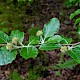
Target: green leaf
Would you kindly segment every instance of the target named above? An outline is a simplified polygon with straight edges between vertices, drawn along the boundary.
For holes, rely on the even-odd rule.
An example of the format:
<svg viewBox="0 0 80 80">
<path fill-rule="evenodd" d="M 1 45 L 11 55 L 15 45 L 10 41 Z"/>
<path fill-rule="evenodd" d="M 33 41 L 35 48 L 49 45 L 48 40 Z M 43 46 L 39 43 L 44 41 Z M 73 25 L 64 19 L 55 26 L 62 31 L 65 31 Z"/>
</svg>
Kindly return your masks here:
<svg viewBox="0 0 80 80">
<path fill-rule="evenodd" d="M 42 50 L 51 50 L 58 49 L 62 46 L 59 44 L 49 44 L 45 43 L 41 45 L 39 49 Z"/>
<path fill-rule="evenodd" d="M 67 68 L 71 69 L 77 65 L 78 64 L 75 60 L 71 59 L 66 61 L 62 64 L 58 64 L 58 66 L 62 69 L 69 69 Z"/>
<path fill-rule="evenodd" d="M 45 38 L 50 37 L 57 33 L 59 29 L 60 25 L 60 23 L 58 19 L 56 18 L 52 18 L 48 23 L 44 25 L 43 31 L 44 39 L 47 39 Z"/>
<path fill-rule="evenodd" d="M 65 3 L 64 3 L 67 8 L 69 8 L 73 5 L 72 4 L 70 1 L 65 1 Z"/>
<path fill-rule="evenodd" d="M 39 44 L 40 40 L 39 41 L 39 37 L 35 36 L 30 36 L 29 39 L 29 44 Z"/>
<path fill-rule="evenodd" d="M 64 36 L 62 36 L 63 40 L 61 42 L 65 44 L 70 44 L 72 42 L 72 38 L 68 38 Z"/>
<path fill-rule="evenodd" d="M 59 35 L 55 35 L 51 37 L 46 41 L 49 43 L 58 43 L 62 41 L 64 39 Z"/>
<path fill-rule="evenodd" d="M 0 49 L 0 65 L 3 66 L 1 65 L 6 65 L 10 63 L 14 60 L 16 59 L 17 51 L 16 50 L 10 51 L 9 51 L 4 48 L 5 49 Z"/>
<path fill-rule="evenodd" d="M 77 62 L 80 63 L 80 45 L 76 45 L 78 46 L 74 46 L 76 47 L 71 50 L 68 50 L 68 55 L 72 58 Z"/>
<path fill-rule="evenodd" d="M 70 20 L 72 20 L 76 15 L 80 14 L 80 9 L 77 9 L 75 12 L 70 15 Z"/>
<path fill-rule="evenodd" d="M 20 43 L 22 43 L 24 38 L 24 33 L 19 31 L 20 30 L 15 30 L 11 32 L 10 36 L 10 40 L 11 40 L 15 37 L 17 37 L 18 38 Z"/>
<path fill-rule="evenodd" d="M 76 26 L 79 22 L 80 24 L 80 18 L 77 18 L 74 24 Z"/>
<path fill-rule="evenodd" d="M 22 48 L 20 54 L 23 58 L 27 60 L 29 58 L 33 58 L 37 57 L 38 52 L 37 48 L 34 47 L 34 46 L 30 46 L 32 47 Z"/>
<path fill-rule="evenodd" d="M 0 43 L 7 43 L 9 39 L 8 35 L 1 31 L 0 32 Z"/>
</svg>

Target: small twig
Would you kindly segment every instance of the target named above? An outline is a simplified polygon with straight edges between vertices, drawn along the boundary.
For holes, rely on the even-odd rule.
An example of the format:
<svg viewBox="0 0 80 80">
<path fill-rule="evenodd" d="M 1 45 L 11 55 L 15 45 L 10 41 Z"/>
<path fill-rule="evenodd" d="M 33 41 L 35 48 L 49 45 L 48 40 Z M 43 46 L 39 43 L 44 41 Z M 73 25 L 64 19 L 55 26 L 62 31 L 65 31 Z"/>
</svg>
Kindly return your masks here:
<svg viewBox="0 0 80 80">
<path fill-rule="evenodd" d="M 80 42 L 76 43 L 72 46 L 75 46 L 79 44 L 80 44 Z"/>
<path fill-rule="evenodd" d="M 74 44 L 61 44 L 64 46 L 69 46 L 67 45 L 71 46 Z"/>
<path fill-rule="evenodd" d="M 64 46 L 69 46 L 67 45 L 71 46 L 75 46 L 79 44 L 80 44 L 80 42 L 72 44 L 61 44 Z"/>
<path fill-rule="evenodd" d="M 7 44 L 0 44 L 0 46 L 5 46 Z"/>
</svg>

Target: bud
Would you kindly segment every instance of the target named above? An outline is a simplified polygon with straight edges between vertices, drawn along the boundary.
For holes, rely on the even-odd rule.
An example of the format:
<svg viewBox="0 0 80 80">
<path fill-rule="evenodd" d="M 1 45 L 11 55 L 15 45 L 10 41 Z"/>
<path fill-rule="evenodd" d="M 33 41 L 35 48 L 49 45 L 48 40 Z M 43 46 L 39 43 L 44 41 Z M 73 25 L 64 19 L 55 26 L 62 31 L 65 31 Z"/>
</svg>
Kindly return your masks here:
<svg viewBox="0 0 80 80">
<path fill-rule="evenodd" d="M 12 43 L 16 45 L 18 44 L 19 40 L 17 37 L 15 37 L 12 39 Z"/>
<path fill-rule="evenodd" d="M 63 54 L 64 53 L 68 50 L 67 46 L 62 46 L 60 50 Z"/>
<path fill-rule="evenodd" d="M 8 43 L 7 42 L 6 49 L 11 51 L 11 49 L 12 51 L 14 47 L 12 43 Z"/>
<path fill-rule="evenodd" d="M 42 36 L 43 33 L 42 30 L 38 30 L 40 31 L 37 31 L 36 35 L 38 36 Z"/>
</svg>

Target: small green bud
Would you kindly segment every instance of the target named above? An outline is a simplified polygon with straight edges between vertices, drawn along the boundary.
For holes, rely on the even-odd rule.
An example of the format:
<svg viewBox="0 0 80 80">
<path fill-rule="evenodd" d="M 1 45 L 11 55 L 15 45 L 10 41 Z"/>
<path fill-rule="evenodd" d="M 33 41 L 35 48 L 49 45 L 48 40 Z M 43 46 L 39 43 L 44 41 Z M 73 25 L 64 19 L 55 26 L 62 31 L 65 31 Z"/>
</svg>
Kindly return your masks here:
<svg viewBox="0 0 80 80">
<path fill-rule="evenodd" d="M 63 54 L 64 53 L 68 50 L 67 46 L 62 46 L 60 50 Z"/>
<path fill-rule="evenodd" d="M 11 51 L 11 49 L 12 51 L 14 47 L 12 43 L 8 43 L 7 42 L 6 49 Z"/>
<path fill-rule="evenodd" d="M 19 39 L 16 37 L 15 36 L 12 40 L 12 43 L 16 45 L 19 43 Z"/>
<path fill-rule="evenodd" d="M 40 31 L 37 31 L 36 35 L 38 36 L 42 36 L 43 33 L 42 30 L 38 30 Z"/>
</svg>

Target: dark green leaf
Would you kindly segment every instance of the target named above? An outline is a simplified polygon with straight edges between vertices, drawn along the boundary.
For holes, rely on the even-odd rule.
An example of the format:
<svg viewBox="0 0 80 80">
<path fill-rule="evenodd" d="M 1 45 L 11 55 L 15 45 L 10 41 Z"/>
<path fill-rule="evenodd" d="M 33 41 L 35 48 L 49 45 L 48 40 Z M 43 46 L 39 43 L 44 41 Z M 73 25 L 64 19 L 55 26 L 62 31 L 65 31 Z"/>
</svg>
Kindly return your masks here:
<svg viewBox="0 0 80 80">
<path fill-rule="evenodd" d="M 59 29 L 60 25 L 60 23 L 58 19 L 56 18 L 52 18 L 48 23 L 44 25 L 43 31 L 44 39 L 47 39 L 45 38 L 50 37 L 57 33 Z"/>
<path fill-rule="evenodd" d="M 37 57 L 38 52 L 37 48 L 34 47 L 34 46 L 30 46 L 32 47 L 22 48 L 20 54 L 24 59 L 33 58 Z"/>
<path fill-rule="evenodd" d="M 37 27 L 33 27 L 28 30 L 28 34 L 32 36 L 36 35 L 37 31 L 41 28 Z"/>
<path fill-rule="evenodd" d="M 75 26 L 80 23 L 80 18 L 77 18 L 74 24 Z"/>
<path fill-rule="evenodd" d="M 62 46 L 59 44 L 47 44 L 45 43 L 41 45 L 39 49 L 42 50 L 51 50 L 58 49 Z"/>
<path fill-rule="evenodd" d="M 39 41 L 39 37 L 35 36 L 30 36 L 29 39 L 29 44 L 39 44 L 40 40 Z"/>
</svg>

